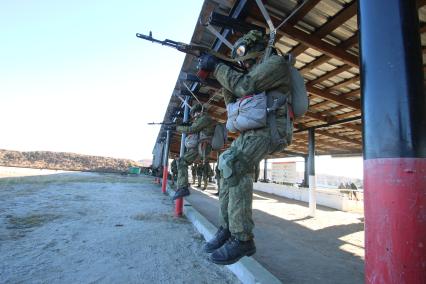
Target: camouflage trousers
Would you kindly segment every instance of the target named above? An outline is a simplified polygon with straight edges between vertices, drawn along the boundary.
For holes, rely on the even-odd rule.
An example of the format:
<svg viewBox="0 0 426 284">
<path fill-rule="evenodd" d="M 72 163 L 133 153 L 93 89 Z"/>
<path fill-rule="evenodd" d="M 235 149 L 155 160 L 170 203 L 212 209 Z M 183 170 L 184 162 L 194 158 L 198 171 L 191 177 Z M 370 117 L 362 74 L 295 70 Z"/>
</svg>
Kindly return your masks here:
<svg viewBox="0 0 426 284">
<path fill-rule="evenodd" d="M 230 151 L 229 153 L 235 153 L 236 158 L 234 163 L 235 167 L 231 177 L 227 178 L 223 178 L 222 172 L 220 180 L 219 203 L 220 207 L 219 218 L 220 225 L 230 230 L 231 234 L 241 241 L 245 241 L 253 239 L 253 234 L 252 232 L 254 225 L 252 218 L 253 172 L 254 166 L 260 162 L 268 152 L 270 141 L 269 130 L 265 129 L 248 131 L 243 133 L 234 141 L 229 149 L 222 153 L 223 155 Z M 240 164 L 246 167 L 245 171 L 241 171 L 241 165 L 235 165 Z M 238 159 L 244 159 L 243 163 Z"/>
<path fill-rule="evenodd" d="M 188 178 L 188 166 L 198 159 L 202 159 L 203 160 L 208 159 L 208 157 L 211 151 L 211 145 L 207 145 L 204 150 L 202 155 L 201 156 L 197 148 L 193 148 L 189 149 L 185 152 L 184 156 L 178 159 L 177 163 L 178 171 L 177 184 L 177 188 L 187 187 L 189 183 Z"/>
</svg>

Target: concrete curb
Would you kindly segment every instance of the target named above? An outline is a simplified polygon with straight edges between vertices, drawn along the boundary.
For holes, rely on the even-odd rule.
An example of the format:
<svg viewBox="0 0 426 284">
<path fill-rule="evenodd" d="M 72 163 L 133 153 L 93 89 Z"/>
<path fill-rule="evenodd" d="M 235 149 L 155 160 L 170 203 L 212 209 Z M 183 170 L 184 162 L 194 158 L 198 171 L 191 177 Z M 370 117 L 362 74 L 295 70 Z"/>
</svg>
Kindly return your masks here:
<svg viewBox="0 0 426 284">
<path fill-rule="evenodd" d="M 243 257 L 241 260 L 234 264 L 225 266 L 232 272 L 233 272 L 242 283 L 269 283 L 267 284 L 282 283 L 275 276 L 268 271 L 260 264 L 257 261 L 250 257 Z M 184 213 L 186 216 L 193 224 L 196 228 L 204 237 L 207 240 L 212 238 L 218 229 L 211 223 L 195 209 L 192 206 L 189 202 L 185 201 L 184 204 Z"/>
<path fill-rule="evenodd" d="M 269 284 L 282 283 L 282 282 L 260 264 L 253 258 L 249 257 L 243 257 L 241 260 L 234 264 L 226 266 L 230 271 L 236 275 L 239 280 L 243 283 L 265 283 Z M 192 222 L 195 227 L 204 237 L 207 240 L 211 239 L 215 234 L 218 229 L 194 208 L 192 206 L 188 201 L 184 200 L 184 205 L 183 212 L 188 219 Z M 168 182 L 167 189 L 167 193 L 172 197 L 174 193 L 173 188 L 172 190 Z"/>
</svg>

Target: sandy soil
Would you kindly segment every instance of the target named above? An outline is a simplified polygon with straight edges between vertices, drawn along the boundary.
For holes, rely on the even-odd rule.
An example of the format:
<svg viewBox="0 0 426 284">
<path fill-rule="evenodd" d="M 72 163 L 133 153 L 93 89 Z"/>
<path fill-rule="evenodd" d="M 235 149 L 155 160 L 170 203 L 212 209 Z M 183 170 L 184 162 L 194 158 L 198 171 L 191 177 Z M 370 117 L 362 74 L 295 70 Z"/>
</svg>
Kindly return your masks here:
<svg viewBox="0 0 426 284">
<path fill-rule="evenodd" d="M 238 283 L 238 279 L 225 268 L 210 263 L 207 259 L 207 255 L 201 252 L 203 238 L 186 219 L 173 217 L 172 204 L 169 197 L 162 195 L 158 186 L 151 184 L 151 177 L 129 177 L 109 174 L 81 173 L 63 173 L 51 172 L 47 175 L 33 175 L 22 172 L 18 178 L 15 170 L 14 177 L 0 177 L 0 283 L 172 283 Z"/>
</svg>

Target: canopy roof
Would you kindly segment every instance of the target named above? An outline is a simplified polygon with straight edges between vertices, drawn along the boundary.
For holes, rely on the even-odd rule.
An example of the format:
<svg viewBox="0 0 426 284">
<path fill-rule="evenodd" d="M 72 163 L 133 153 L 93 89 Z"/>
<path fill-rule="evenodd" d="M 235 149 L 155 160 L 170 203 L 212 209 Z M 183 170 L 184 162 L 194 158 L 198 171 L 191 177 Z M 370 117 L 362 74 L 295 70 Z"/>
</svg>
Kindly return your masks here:
<svg viewBox="0 0 426 284">
<path fill-rule="evenodd" d="M 310 0 L 294 13 L 284 25 L 278 30 L 276 46 L 283 51 L 291 53 L 296 59 L 296 65 L 305 79 L 311 105 L 305 116 L 295 121 L 295 131 L 292 144 L 282 152 L 274 154 L 273 157 L 302 156 L 307 155 L 308 147 L 307 129 L 316 127 L 316 155 L 362 155 L 362 131 L 360 81 L 357 16 L 357 1 L 347 0 Z M 252 0 L 205 0 L 200 14 L 200 18 L 193 33 L 191 43 L 207 46 L 225 55 L 230 56 L 230 49 L 206 27 L 212 12 L 238 20 L 239 27 L 218 26 L 214 16 L 210 24 L 233 44 L 244 32 L 245 24 L 253 24 L 268 31 L 266 22 L 256 2 Z M 183 103 L 176 95 L 189 94 L 182 82 L 185 82 L 202 103 L 212 99 L 206 109 L 216 121 L 226 122 L 226 109 L 222 98 L 217 93 L 221 86 L 213 79 L 200 83 L 195 79 L 197 58 L 187 54 L 165 114 L 164 121 L 172 121 L 183 114 Z M 263 2 L 275 26 L 277 26 L 300 5 L 297 0 L 264 0 Z M 426 0 L 418 0 L 422 45 L 426 45 L 426 6 Z M 179 153 L 181 134 L 174 131 L 171 138 L 170 150 L 172 155 Z M 165 140 L 165 128 L 161 127 L 157 139 L 157 143 Z M 239 135 L 229 133 L 229 143 Z"/>
</svg>

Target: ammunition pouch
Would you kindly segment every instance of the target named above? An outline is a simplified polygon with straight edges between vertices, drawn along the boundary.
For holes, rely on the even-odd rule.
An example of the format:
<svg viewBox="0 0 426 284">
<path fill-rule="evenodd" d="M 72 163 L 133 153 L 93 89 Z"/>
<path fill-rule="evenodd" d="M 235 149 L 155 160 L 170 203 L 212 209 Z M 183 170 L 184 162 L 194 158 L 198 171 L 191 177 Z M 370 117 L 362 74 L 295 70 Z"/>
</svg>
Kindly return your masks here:
<svg viewBox="0 0 426 284">
<path fill-rule="evenodd" d="M 230 148 L 224 152 L 220 157 L 219 164 L 219 169 L 221 172 L 221 177 L 223 178 L 223 182 L 228 184 L 228 186 L 236 186 L 239 182 L 242 177 L 248 173 L 252 172 L 252 167 L 249 166 L 249 163 L 242 153 L 234 148 Z"/>
<path fill-rule="evenodd" d="M 268 153 L 271 154 L 280 151 L 291 143 L 292 129 L 292 125 L 291 108 L 288 102 L 288 96 L 278 91 L 274 90 L 267 93 L 267 123 L 270 130 L 271 141 Z M 283 105 L 287 105 L 286 115 L 286 119 L 285 136 L 281 136 L 278 131 L 277 124 L 276 113 L 279 108 L 283 106 Z"/>
</svg>

